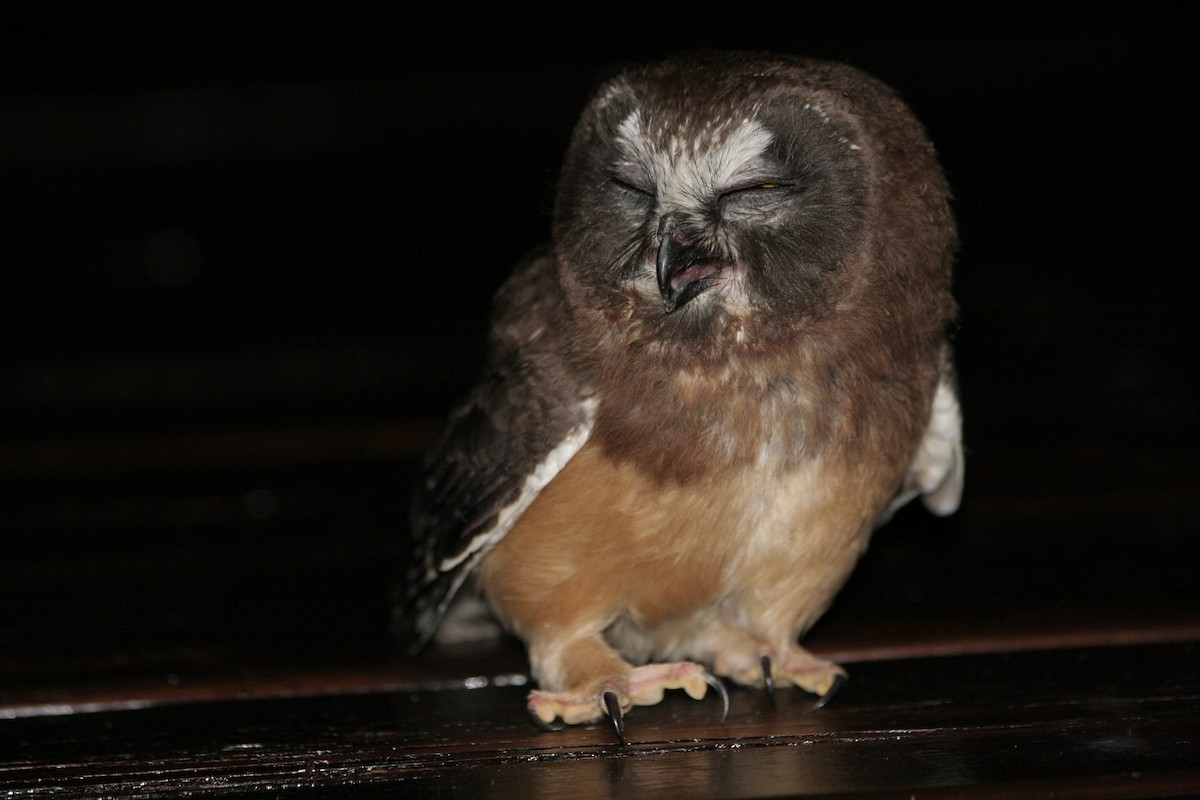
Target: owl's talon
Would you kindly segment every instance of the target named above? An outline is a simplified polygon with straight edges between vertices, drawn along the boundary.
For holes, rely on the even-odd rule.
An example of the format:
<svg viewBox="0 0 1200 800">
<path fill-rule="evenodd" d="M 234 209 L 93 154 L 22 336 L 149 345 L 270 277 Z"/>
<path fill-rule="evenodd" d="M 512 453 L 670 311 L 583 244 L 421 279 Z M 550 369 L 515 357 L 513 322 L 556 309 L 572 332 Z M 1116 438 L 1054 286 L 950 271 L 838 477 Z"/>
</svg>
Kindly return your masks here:
<svg viewBox="0 0 1200 800">
<path fill-rule="evenodd" d="M 847 681 L 847 676 L 844 674 L 837 674 L 834 678 L 832 684 L 828 690 L 818 698 L 812 710 L 816 710 L 822 708 L 838 694 Z"/>
<path fill-rule="evenodd" d="M 621 745 L 624 746 L 627 744 L 625 737 L 623 720 L 618 697 L 614 691 L 605 691 L 602 696 L 603 702 L 609 719 L 613 726 Z"/>
<path fill-rule="evenodd" d="M 716 676 L 711 673 L 706 671 L 704 674 L 705 683 L 715 691 L 721 698 L 723 705 L 722 715 L 720 721 L 723 722 L 727 719 L 730 705 L 730 701 L 728 692 L 723 682 Z"/>
<path fill-rule="evenodd" d="M 770 656 L 767 654 L 762 654 L 760 661 L 764 687 L 769 700 L 773 705 L 775 702 L 775 687 Z"/>
</svg>

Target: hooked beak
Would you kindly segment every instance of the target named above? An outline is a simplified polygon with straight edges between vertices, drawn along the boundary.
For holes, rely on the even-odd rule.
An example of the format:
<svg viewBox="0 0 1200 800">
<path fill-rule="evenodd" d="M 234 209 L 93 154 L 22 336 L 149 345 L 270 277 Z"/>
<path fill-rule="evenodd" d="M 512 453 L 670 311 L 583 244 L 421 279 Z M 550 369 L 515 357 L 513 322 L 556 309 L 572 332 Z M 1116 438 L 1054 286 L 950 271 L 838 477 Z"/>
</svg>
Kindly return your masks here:
<svg viewBox="0 0 1200 800">
<path fill-rule="evenodd" d="M 656 274 L 665 313 L 670 314 L 677 310 L 711 286 L 720 273 L 729 263 L 723 259 L 705 254 L 694 242 L 680 231 L 677 218 L 669 214 L 662 218 L 659 227 L 660 241 L 656 257 Z"/>
</svg>

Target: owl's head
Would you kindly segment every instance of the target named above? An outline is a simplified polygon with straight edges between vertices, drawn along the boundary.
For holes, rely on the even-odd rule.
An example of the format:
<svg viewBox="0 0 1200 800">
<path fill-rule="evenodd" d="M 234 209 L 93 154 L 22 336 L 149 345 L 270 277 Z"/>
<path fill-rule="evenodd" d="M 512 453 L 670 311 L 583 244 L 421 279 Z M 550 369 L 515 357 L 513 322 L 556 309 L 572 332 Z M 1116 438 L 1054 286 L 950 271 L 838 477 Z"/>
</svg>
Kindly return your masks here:
<svg viewBox="0 0 1200 800">
<path fill-rule="evenodd" d="M 552 230 L 568 296 L 580 305 L 654 334 L 702 339 L 724 331 L 741 338 L 766 335 L 779 326 L 791 328 L 837 304 L 873 269 L 905 269 L 904 265 L 874 265 L 887 245 L 875 241 L 885 226 L 902 238 L 946 238 L 946 231 L 924 233 L 916 228 L 942 226 L 953 237 L 940 170 L 920 127 L 888 88 L 860 72 L 838 64 L 737 53 L 699 53 L 624 72 L 601 86 L 576 126 L 560 177 Z"/>
</svg>

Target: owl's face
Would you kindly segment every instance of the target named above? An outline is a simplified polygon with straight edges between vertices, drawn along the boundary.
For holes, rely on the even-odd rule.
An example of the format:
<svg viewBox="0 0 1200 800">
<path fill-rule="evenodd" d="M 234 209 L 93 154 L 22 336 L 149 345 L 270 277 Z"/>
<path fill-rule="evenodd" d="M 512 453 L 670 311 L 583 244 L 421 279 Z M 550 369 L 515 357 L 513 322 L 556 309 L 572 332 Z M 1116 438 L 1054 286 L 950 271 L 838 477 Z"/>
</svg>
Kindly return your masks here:
<svg viewBox="0 0 1200 800">
<path fill-rule="evenodd" d="M 771 320 L 799 320 L 830 300 L 830 285 L 863 234 L 864 175 L 863 152 L 851 123 L 825 106 L 822 94 L 769 63 L 682 61 L 619 77 L 601 89 L 581 121 L 564 165 L 555 213 L 555 246 L 570 281 L 577 281 L 585 304 L 656 332 L 696 338 L 734 329 L 740 338 Z"/>
</svg>

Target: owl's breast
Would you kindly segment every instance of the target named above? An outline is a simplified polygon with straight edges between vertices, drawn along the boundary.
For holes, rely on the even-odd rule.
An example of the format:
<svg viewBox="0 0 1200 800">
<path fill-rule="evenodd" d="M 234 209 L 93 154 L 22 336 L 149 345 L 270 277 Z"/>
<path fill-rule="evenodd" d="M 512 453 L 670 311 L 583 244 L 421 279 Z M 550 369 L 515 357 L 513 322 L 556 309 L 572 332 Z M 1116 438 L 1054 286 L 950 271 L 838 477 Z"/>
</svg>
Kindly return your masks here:
<svg viewBox="0 0 1200 800">
<path fill-rule="evenodd" d="M 820 415 L 804 390 L 800 378 L 789 371 L 759 374 L 729 365 L 721 369 L 648 369 L 613 380 L 603 387 L 593 437 L 613 460 L 634 465 L 660 483 L 687 483 L 747 468 L 785 470 L 816 454 L 814 444 L 821 433 Z"/>
</svg>

